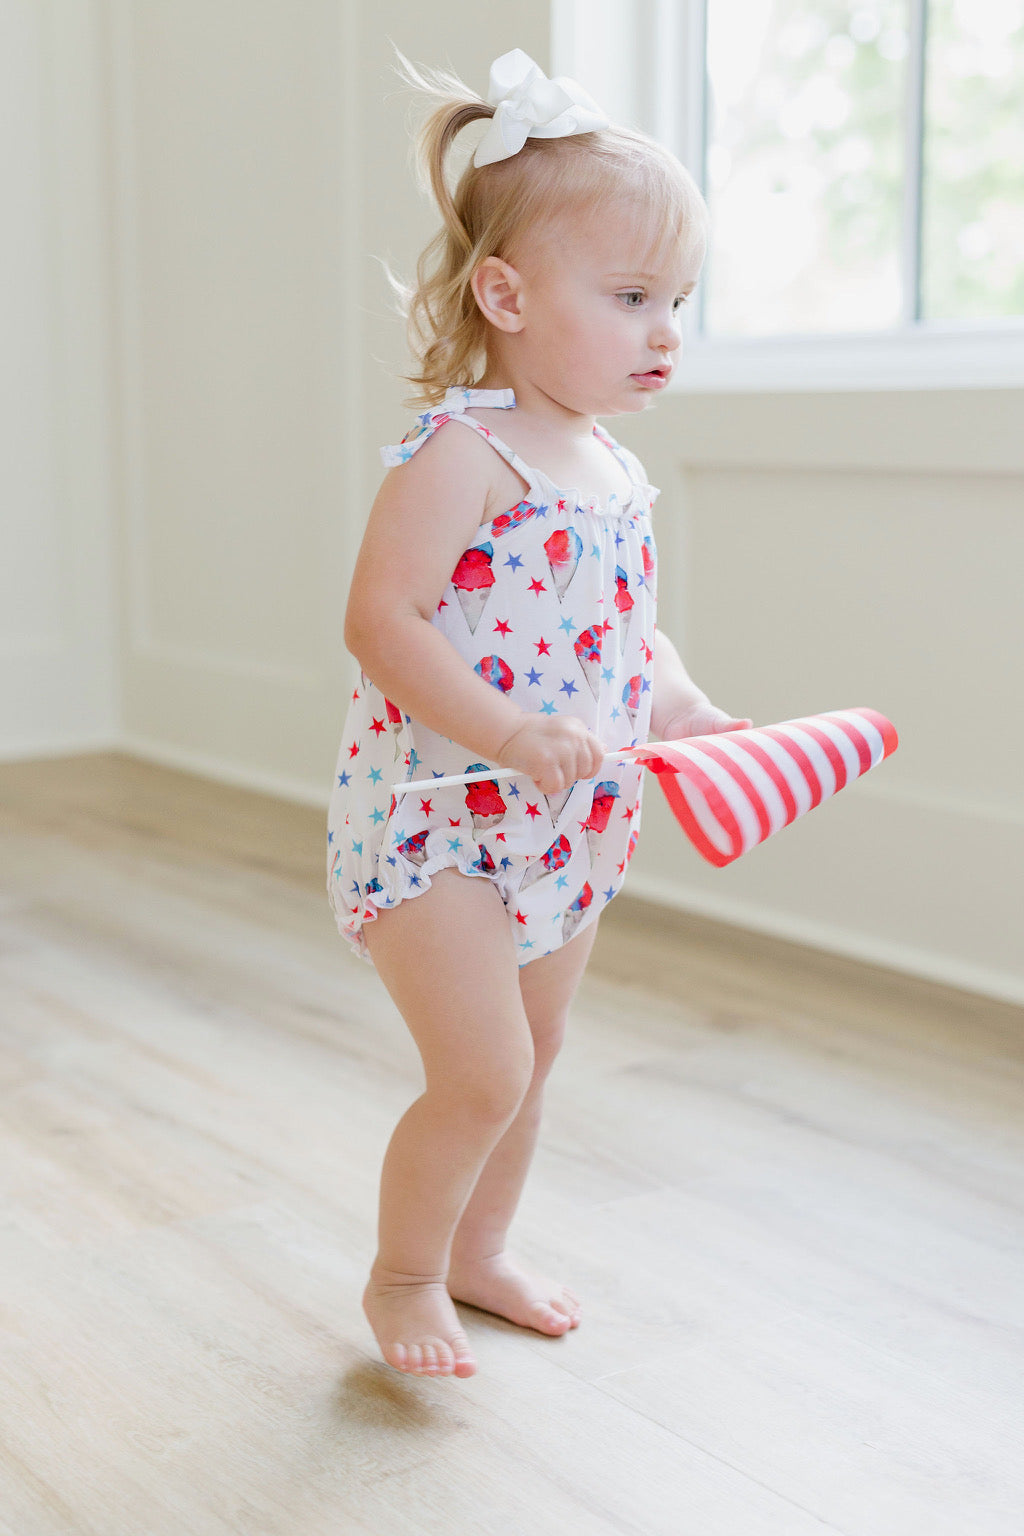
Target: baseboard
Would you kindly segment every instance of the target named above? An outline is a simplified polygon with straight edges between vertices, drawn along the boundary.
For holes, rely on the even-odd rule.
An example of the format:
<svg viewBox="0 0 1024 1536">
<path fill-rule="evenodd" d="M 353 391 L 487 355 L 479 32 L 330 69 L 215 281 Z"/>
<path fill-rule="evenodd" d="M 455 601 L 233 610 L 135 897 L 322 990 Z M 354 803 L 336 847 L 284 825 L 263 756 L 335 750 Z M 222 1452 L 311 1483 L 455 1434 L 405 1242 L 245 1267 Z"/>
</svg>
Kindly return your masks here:
<svg viewBox="0 0 1024 1536">
<path fill-rule="evenodd" d="M 793 914 L 772 912 L 756 903 L 709 892 L 694 893 L 669 880 L 642 872 L 633 866 L 625 893 L 659 906 L 731 925 L 813 949 L 960 989 L 1017 1006 L 1024 1006 L 1024 983 L 1019 976 L 941 954 Z M 130 734 L 117 737 L 103 736 L 38 740 L 0 747 L 0 761 L 68 756 L 97 751 L 118 751 L 161 765 L 241 788 L 264 793 L 326 812 L 331 783 L 318 784 L 267 771 L 244 768 L 223 759 Z"/>
<path fill-rule="evenodd" d="M 1019 977 L 902 944 L 888 943 L 875 937 L 790 914 L 776 915 L 753 903 L 707 894 L 694 899 L 670 881 L 642 874 L 633 869 L 623 893 L 667 908 L 740 927 L 771 937 L 981 995 L 1018 1006 L 1024 1006 L 1024 985 Z"/>
<path fill-rule="evenodd" d="M 88 753 L 121 751 L 123 747 L 121 739 L 108 733 L 95 735 L 85 734 L 72 737 L 48 738 L 33 738 L 0 744 L 0 762 L 15 762 L 75 756 Z"/>
<path fill-rule="evenodd" d="M 279 798 L 326 811 L 330 794 L 330 779 L 321 785 L 258 769 L 245 768 L 219 758 L 128 733 L 117 742 L 115 749 L 161 766 L 177 769 L 233 786 L 275 796 Z"/>
</svg>

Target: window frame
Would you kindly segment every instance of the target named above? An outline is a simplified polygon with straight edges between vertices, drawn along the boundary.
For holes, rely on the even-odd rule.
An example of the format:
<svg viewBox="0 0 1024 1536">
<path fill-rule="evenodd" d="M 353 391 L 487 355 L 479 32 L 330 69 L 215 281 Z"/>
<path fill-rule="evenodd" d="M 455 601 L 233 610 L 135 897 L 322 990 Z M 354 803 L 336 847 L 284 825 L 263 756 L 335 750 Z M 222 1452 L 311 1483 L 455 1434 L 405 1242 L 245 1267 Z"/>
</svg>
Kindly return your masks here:
<svg viewBox="0 0 1024 1536">
<path fill-rule="evenodd" d="M 701 305 L 687 315 L 683 344 L 670 391 L 861 390 L 995 388 L 1024 388 L 1024 317 L 955 322 L 924 321 L 919 317 L 922 201 L 924 77 L 928 0 L 910 0 L 909 86 L 903 127 L 906 164 L 901 243 L 904 307 L 902 324 L 875 332 L 775 336 L 754 338 L 709 336 L 701 328 Z M 671 148 L 704 186 L 706 157 L 706 0 L 551 0 L 552 73 L 577 77 L 614 119 L 634 124 Z"/>
</svg>

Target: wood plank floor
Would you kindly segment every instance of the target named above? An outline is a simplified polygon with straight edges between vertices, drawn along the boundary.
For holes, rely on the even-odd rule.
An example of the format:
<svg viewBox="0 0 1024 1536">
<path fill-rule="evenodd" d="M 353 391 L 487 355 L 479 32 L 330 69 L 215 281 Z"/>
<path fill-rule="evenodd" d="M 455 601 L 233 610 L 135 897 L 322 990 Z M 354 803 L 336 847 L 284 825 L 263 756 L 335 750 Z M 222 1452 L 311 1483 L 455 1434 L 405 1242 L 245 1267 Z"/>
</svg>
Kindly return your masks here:
<svg viewBox="0 0 1024 1536">
<path fill-rule="evenodd" d="M 371 969 L 348 957 L 325 905 L 320 813 L 111 754 L 0 766 L 0 1533 L 16 1536 L 694 1536 L 1018 1536 L 1024 1527 L 1021 1445 L 1024 1369 L 1024 1015 L 1013 1008 L 621 901 L 610 909 L 551 1090 L 544 1140 L 516 1230 L 521 1252 L 572 1282 L 586 1304 L 582 1328 L 554 1341 L 461 1308 L 482 1368 L 468 1383 L 405 1379 L 379 1363 L 358 1300 L 372 1249 L 378 1164 L 394 1122 L 420 1085 L 415 1050 Z"/>
</svg>

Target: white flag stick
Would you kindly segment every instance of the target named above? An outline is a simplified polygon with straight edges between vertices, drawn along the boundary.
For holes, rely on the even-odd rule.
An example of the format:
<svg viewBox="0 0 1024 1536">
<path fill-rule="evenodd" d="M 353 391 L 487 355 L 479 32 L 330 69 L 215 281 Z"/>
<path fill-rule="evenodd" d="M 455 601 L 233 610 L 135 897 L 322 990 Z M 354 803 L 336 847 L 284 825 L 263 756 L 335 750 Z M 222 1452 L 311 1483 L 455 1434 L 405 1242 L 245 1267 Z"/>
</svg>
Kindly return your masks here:
<svg viewBox="0 0 1024 1536">
<path fill-rule="evenodd" d="M 490 768 L 484 771 L 414 781 L 392 785 L 391 790 L 396 797 L 409 792 L 421 792 L 480 781 L 508 780 L 517 777 L 530 777 L 524 771 L 507 768 Z M 620 749 L 619 751 L 607 754 L 602 761 L 630 761 L 628 754 L 634 749 Z"/>
</svg>

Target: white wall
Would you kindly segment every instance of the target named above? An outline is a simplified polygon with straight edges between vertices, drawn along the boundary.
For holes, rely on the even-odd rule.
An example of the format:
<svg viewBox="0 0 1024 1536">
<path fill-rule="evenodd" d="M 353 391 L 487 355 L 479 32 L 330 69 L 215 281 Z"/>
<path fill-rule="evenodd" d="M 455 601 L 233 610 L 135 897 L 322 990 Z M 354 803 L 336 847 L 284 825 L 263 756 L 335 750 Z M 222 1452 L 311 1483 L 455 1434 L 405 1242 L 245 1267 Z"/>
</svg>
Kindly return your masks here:
<svg viewBox="0 0 1024 1536">
<path fill-rule="evenodd" d="M 108 268 L 100 73 L 93 9 L 52 0 L 0 0 L 0 184 L 4 196 L 0 256 L 0 757 L 16 757 L 107 744 L 117 731 L 116 671 L 112 574 Z"/>
<path fill-rule="evenodd" d="M 549 0 L 530 0 L 513 11 L 468 0 L 392 4 L 376 14 L 350 0 L 88 0 L 73 6 L 1 0 L 0 111 L 9 114 L 8 282 L 0 286 L 12 347 L 0 355 L 5 402 L 4 541 L 18 556 L 0 569 L 0 751 L 23 753 L 116 738 L 141 754 L 324 804 L 352 674 L 341 634 L 347 577 L 380 470 L 376 447 L 404 431 L 403 339 L 376 256 L 409 274 L 434 221 L 410 174 L 406 99 L 389 73 L 389 36 L 415 60 L 446 63 L 482 89 L 491 58 L 515 45 L 548 63 Z M 864 702 L 892 715 L 903 739 L 896 757 L 827 807 L 722 872 L 705 867 L 666 818 L 653 785 L 631 888 L 669 903 L 1021 1000 L 1024 968 L 1015 880 L 1022 848 L 1019 571 L 1022 567 L 1022 391 L 952 394 L 674 397 L 612 429 L 639 452 L 663 493 L 658 509 L 666 628 L 680 640 L 696 677 L 724 705 L 763 721 Z"/>
<path fill-rule="evenodd" d="M 362 516 L 360 307 L 353 253 L 358 243 L 357 49 L 352 32 L 354 8 L 322 0 L 175 0 L 174 5 L 112 0 L 106 12 L 112 112 L 113 218 L 118 296 L 116 322 L 123 486 L 120 522 L 125 741 L 137 753 L 303 797 L 322 796 L 330 774 L 330 746 L 348 675 L 340 636 L 346 562 Z"/>
<path fill-rule="evenodd" d="M 493 53 L 521 38 L 544 54 L 546 7 L 533 1 L 502 24 L 476 3 L 447 3 L 441 30 L 436 9 L 392 4 L 383 25 L 358 5 L 330 0 L 176 0 L 173 5 L 110 0 L 120 394 L 125 480 L 122 572 L 126 740 L 133 751 L 320 802 L 328 786 L 351 674 L 341 637 L 349 567 L 380 470 L 377 443 L 396 434 L 403 390 L 392 375 L 403 346 L 389 315 L 378 255 L 408 267 L 429 230 L 429 211 L 415 209 L 404 101 L 397 92 L 387 34 L 415 58 L 435 60 L 442 29 L 449 63 L 483 82 Z"/>
<path fill-rule="evenodd" d="M 1024 567 L 1024 391 L 997 390 L 884 394 L 676 396 L 622 430 L 664 492 L 657 506 L 660 550 L 674 590 L 666 596 L 664 622 L 679 636 L 695 677 L 725 707 L 764 722 L 866 703 L 892 718 L 902 739 L 896 755 L 829 804 L 729 867 L 717 871 L 680 848 L 656 795 L 635 864 L 633 889 L 681 907 L 998 995 L 1024 999 L 1024 955 L 1020 872 L 1024 866 L 1024 721 L 1020 709 L 1024 633 L 1020 574 Z"/>
</svg>

